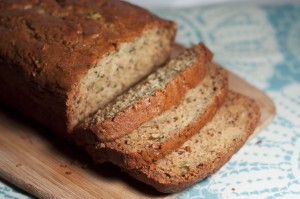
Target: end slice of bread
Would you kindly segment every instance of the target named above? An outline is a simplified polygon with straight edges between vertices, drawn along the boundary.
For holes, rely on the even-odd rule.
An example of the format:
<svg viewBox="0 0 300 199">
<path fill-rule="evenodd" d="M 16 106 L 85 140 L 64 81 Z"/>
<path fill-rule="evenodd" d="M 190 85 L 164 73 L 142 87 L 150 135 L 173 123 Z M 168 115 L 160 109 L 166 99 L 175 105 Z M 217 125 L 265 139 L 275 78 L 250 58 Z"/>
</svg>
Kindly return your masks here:
<svg viewBox="0 0 300 199">
<path fill-rule="evenodd" d="M 87 151 L 91 154 L 95 161 L 100 162 L 110 161 L 124 168 L 129 169 L 139 168 L 149 164 L 156 160 L 160 159 L 174 150 L 178 149 L 183 143 L 202 128 L 214 116 L 218 109 L 224 102 L 227 94 L 228 84 L 227 72 L 222 68 L 212 64 L 210 64 L 205 77 L 203 81 L 198 84 L 195 88 L 191 89 L 186 93 L 185 97 L 179 105 L 175 106 L 146 122 L 136 129 L 133 132 L 111 142 L 106 142 L 95 145 L 90 145 L 86 146 Z"/>
<path fill-rule="evenodd" d="M 90 143 L 111 141 L 130 133 L 144 122 L 148 120 L 173 106 L 179 104 L 185 94 L 189 89 L 194 87 L 204 78 L 206 71 L 206 64 L 212 60 L 212 53 L 207 49 L 205 45 L 201 43 L 186 50 L 166 65 L 150 75 L 140 83 L 136 85 L 107 105 L 104 109 L 100 109 L 97 113 L 90 117 L 76 128 L 75 137 L 75 141 L 80 139 L 80 143 Z"/>
<path fill-rule="evenodd" d="M 161 192 L 169 193 L 181 191 L 197 182 L 202 180 L 206 177 L 215 172 L 230 159 L 233 154 L 243 145 L 254 130 L 260 118 L 260 113 L 258 105 L 251 99 L 245 96 L 229 91 L 228 98 L 212 120 L 212 121 L 206 124 L 205 127 L 183 144 L 181 148 L 152 164 L 144 168 L 128 171 L 133 176 L 143 182 L 152 186 L 156 189 Z"/>
</svg>

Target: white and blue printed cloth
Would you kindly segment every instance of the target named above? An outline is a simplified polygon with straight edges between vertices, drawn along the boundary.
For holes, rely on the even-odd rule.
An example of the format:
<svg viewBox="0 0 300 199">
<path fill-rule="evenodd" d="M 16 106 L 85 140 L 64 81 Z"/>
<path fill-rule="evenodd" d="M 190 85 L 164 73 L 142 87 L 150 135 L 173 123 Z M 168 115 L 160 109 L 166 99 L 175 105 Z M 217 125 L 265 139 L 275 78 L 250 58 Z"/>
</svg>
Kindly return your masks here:
<svg viewBox="0 0 300 199">
<path fill-rule="evenodd" d="M 177 41 L 186 45 L 194 44 L 203 41 L 214 52 L 216 61 L 220 63 L 269 95 L 276 104 L 277 112 L 276 116 L 272 123 L 255 138 L 248 143 L 222 168 L 215 174 L 180 194 L 178 198 L 183 199 L 200 198 L 217 199 L 227 198 L 231 199 L 238 198 L 264 198 L 268 199 L 277 198 L 300 199 L 300 4 L 234 4 L 230 3 L 225 5 L 216 5 L 179 9 L 153 10 L 159 15 L 176 21 L 179 25 Z M 0 198 L 31 198 L 24 193 L 0 179 Z"/>
</svg>

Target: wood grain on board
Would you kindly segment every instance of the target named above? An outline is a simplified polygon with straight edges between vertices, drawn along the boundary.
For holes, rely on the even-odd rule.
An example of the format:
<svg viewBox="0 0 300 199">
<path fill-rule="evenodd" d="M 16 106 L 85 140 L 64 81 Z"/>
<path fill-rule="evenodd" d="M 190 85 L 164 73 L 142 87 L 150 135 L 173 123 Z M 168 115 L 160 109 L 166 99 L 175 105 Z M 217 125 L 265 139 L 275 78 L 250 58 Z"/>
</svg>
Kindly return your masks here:
<svg viewBox="0 0 300 199">
<path fill-rule="evenodd" d="M 0 110 L 0 176 L 4 179 L 35 196 L 42 198 L 128 198 L 132 199 L 137 198 L 173 198 L 177 195 L 170 195 L 158 193 L 153 189 L 142 183 L 137 181 L 121 171 L 118 167 L 108 163 L 100 165 L 93 164 L 89 158 L 82 152 L 31 120 L 25 118 L 17 112 L 2 106 Z M 230 88 L 253 98 L 257 101 L 261 109 L 262 116 L 259 125 L 254 134 L 258 133 L 271 122 L 275 114 L 275 108 L 271 99 L 263 93 L 230 72 L 229 80 Z"/>
</svg>

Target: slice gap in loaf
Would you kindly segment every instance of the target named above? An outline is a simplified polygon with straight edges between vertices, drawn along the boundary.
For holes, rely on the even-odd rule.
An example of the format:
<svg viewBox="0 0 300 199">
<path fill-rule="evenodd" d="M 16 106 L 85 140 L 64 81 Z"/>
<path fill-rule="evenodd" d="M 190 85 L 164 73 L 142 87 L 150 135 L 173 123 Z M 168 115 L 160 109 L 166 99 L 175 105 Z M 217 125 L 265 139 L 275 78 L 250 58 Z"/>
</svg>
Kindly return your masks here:
<svg viewBox="0 0 300 199">
<path fill-rule="evenodd" d="M 212 60 L 212 53 L 206 48 L 204 44 L 198 44 L 184 51 L 178 56 L 172 60 L 165 66 L 159 69 L 150 75 L 144 80 L 115 99 L 115 100 L 83 122 L 78 128 L 75 134 L 76 136 L 80 135 L 81 139 L 93 144 L 98 141 L 102 142 L 114 140 L 128 133 L 130 133 L 144 122 L 175 105 L 179 104 L 185 94 L 189 89 L 194 87 L 204 78 L 206 71 L 206 64 Z"/>
<path fill-rule="evenodd" d="M 161 158 L 172 151 L 176 149 L 190 137 L 199 131 L 200 128 L 213 117 L 217 110 L 223 103 L 226 97 L 228 88 L 227 73 L 223 68 L 210 64 L 204 80 L 198 84 L 195 88 L 189 90 L 181 103 L 177 106 L 173 107 L 148 121 L 144 123 L 136 129 L 133 132 L 111 142 L 106 142 L 98 144 L 96 147 L 94 145 L 86 146 L 88 150 L 95 160 L 99 162 L 110 161 L 124 168 L 130 169 L 137 168 L 147 165 L 156 160 Z"/>
<path fill-rule="evenodd" d="M 134 177 L 152 186 L 156 189 L 161 192 L 169 193 L 181 191 L 197 182 L 202 180 L 206 177 L 215 172 L 230 159 L 233 154 L 243 145 L 254 130 L 259 120 L 260 116 L 259 108 L 253 100 L 240 94 L 229 91 L 228 98 L 212 120 L 195 135 L 182 145 L 182 147 L 154 163 L 146 167 L 140 169 L 128 171 Z"/>
</svg>

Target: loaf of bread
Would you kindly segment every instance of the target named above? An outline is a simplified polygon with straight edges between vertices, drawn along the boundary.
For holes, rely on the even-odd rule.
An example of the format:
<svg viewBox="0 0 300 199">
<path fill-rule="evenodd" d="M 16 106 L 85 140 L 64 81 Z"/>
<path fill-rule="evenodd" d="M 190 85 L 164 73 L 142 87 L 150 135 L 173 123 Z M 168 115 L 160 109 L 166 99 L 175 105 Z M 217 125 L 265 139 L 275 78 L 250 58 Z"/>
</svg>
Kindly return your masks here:
<svg viewBox="0 0 300 199">
<path fill-rule="evenodd" d="M 100 162 L 109 161 L 127 169 L 133 169 L 148 165 L 154 161 L 163 157 L 167 154 L 178 148 L 190 137 L 199 131 L 214 115 L 218 109 L 223 103 L 227 95 L 228 86 L 227 73 L 224 69 L 215 65 L 209 65 L 208 67 L 206 77 L 194 88 L 189 90 L 180 104 L 173 107 L 141 125 L 133 131 L 133 132 L 111 142 L 104 142 L 86 146 L 87 151 L 91 154 L 95 161 Z"/>
<path fill-rule="evenodd" d="M 132 170 L 128 170 L 129 173 L 136 178 L 152 186 L 161 192 L 169 193 L 181 191 L 186 188 L 203 179 L 209 175 L 215 172 L 230 159 L 233 154 L 243 145 L 254 130 L 260 118 L 260 113 L 258 105 L 251 99 L 245 96 L 230 91 L 224 104 L 219 110 L 212 120 L 212 121 L 208 123 L 196 134 L 187 141 L 178 149 L 174 151 L 170 154 L 154 163 L 140 169 Z"/>
<path fill-rule="evenodd" d="M 97 111 L 97 113 L 86 119 L 75 131 L 75 140 L 80 140 L 79 144 L 83 145 L 84 139 L 90 144 L 102 143 L 107 141 L 111 141 L 130 133 L 137 128 L 143 123 L 157 115 L 180 103 L 186 92 L 197 85 L 204 77 L 206 73 L 206 65 L 211 62 L 212 57 L 212 53 L 206 48 L 204 44 L 200 43 L 184 51 L 163 67 L 154 72 L 138 84 L 131 88 L 126 92 L 115 99 L 104 108 Z"/>
<path fill-rule="evenodd" d="M 227 74 L 225 70 L 211 63 L 212 54 L 202 43 L 185 50 L 168 63 L 177 29 L 175 23 L 160 18 L 143 9 L 119 0 L 70 0 L 66 1 L 52 0 L 17 0 L 0 0 L 0 101 L 10 105 L 82 147 L 98 162 L 110 161 L 120 166 L 132 176 L 152 186 L 161 192 L 170 193 L 183 190 L 218 170 L 245 142 L 257 125 L 260 115 L 258 106 L 252 99 L 228 90 Z"/>
<path fill-rule="evenodd" d="M 63 1 L 49 0 L 41 1 L 29 0 L 19 1 L 1 0 L 0 8 L 0 100 L 14 107 L 60 134 L 71 132 L 76 125 L 85 118 L 99 109 L 134 84 L 140 80 L 168 59 L 173 43 L 176 30 L 176 25 L 172 22 L 161 19 L 145 10 L 125 2 L 116 0 L 77 0 Z"/>
</svg>

